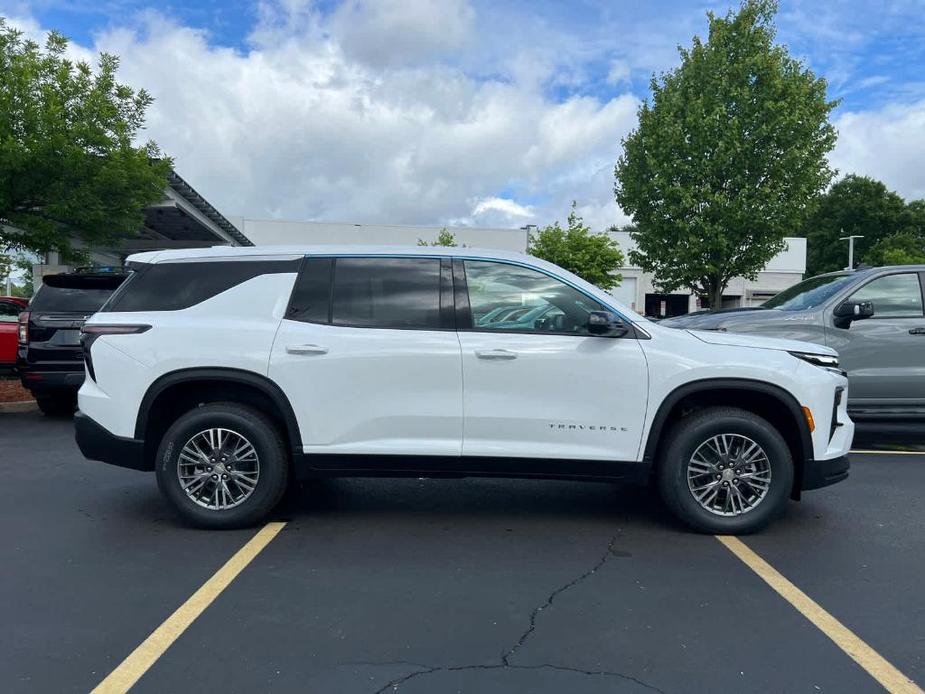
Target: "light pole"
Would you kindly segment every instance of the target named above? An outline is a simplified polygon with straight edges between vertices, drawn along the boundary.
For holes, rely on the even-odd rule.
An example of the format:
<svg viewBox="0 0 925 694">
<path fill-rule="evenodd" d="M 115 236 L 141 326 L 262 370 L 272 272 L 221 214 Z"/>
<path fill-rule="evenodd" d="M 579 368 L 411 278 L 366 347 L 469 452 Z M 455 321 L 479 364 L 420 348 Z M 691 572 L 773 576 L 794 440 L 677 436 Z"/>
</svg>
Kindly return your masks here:
<svg viewBox="0 0 925 694">
<path fill-rule="evenodd" d="M 854 264 L 853 260 L 854 254 L 854 240 L 857 239 L 864 238 L 864 235 L 850 235 L 846 237 L 840 237 L 839 240 L 849 240 L 849 257 L 848 266 L 844 269 L 848 270 L 852 270 Z M 843 229 L 839 230 L 843 233 Z"/>
</svg>

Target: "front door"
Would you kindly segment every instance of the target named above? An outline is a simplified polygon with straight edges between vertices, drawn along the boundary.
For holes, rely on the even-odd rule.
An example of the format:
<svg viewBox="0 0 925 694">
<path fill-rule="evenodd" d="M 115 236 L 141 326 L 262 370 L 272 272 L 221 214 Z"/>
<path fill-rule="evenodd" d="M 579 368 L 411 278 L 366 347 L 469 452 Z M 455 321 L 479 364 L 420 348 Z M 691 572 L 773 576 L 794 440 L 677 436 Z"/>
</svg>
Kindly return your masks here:
<svg viewBox="0 0 925 694">
<path fill-rule="evenodd" d="M 636 339 L 589 336 L 586 325 L 590 310 L 608 310 L 595 299 L 558 279 L 537 270 L 503 262 L 456 260 L 457 285 L 467 286 L 467 296 L 457 296 L 457 306 L 468 298 L 467 324 L 459 326 L 463 373 L 464 455 L 533 458 L 561 458 L 636 461 L 646 413 L 648 376 L 644 354 Z M 498 312 L 499 307 L 510 307 L 510 311 Z"/>
<path fill-rule="evenodd" d="M 315 258 L 305 260 L 284 320 L 280 324 L 270 360 L 269 376 L 284 388 L 296 413 L 305 453 L 362 454 L 460 455 L 462 427 L 462 385 L 459 343 L 453 325 L 450 263 L 436 258 L 361 257 Z"/>
<path fill-rule="evenodd" d="M 885 415 L 925 413 L 925 319 L 920 275 L 912 271 L 878 277 L 859 288 L 847 299 L 858 302 L 869 301 L 874 305 L 874 316 L 868 319 L 855 321 L 846 329 L 835 327 L 830 316 L 827 328 L 827 343 L 839 352 L 841 365 L 849 374 L 849 401 L 854 414 Z"/>
</svg>

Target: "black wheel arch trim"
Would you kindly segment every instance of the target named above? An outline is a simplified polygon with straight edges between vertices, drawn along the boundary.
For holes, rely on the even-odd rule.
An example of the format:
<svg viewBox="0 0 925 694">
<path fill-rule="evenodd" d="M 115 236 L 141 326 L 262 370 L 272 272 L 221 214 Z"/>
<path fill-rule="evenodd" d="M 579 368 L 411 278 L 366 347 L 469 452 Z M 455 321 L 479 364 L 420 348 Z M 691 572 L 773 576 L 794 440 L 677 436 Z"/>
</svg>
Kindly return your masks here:
<svg viewBox="0 0 925 694">
<path fill-rule="evenodd" d="M 802 454 L 800 463 L 814 459 L 814 450 L 811 436 L 800 405 L 792 394 L 780 386 L 757 380 L 730 378 L 707 378 L 686 383 L 674 389 L 663 400 L 657 411 L 647 437 L 643 458 L 644 462 L 654 464 L 656 451 L 666 419 L 676 404 L 689 395 L 714 390 L 735 390 L 757 392 L 773 397 L 786 407 L 799 431 Z"/>
<path fill-rule="evenodd" d="M 142 400 L 136 422 L 135 439 L 143 439 L 148 423 L 148 416 L 152 405 L 160 394 L 169 388 L 193 380 L 204 380 L 244 384 L 255 387 L 269 397 L 279 409 L 287 429 L 286 436 L 293 454 L 301 456 L 303 451 L 300 430 L 292 405 L 282 389 L 270 378 L 251 371 L 227 367 L 192 367 L 169 372 L 157 378 L 149 387 Z"/>
</svg>

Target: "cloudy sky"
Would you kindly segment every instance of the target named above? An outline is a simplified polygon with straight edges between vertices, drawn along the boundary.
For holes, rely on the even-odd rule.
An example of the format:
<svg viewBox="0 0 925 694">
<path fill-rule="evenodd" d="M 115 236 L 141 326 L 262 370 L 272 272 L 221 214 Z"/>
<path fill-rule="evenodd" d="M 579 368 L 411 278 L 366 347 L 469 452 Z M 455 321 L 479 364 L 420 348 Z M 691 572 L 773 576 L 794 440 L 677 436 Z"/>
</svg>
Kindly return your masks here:
<svg viewBox="0 0 925 694">
<path fill-rule="evenodd" d="M 175 159 L 176 170 L 224 213 L 252 217 L 419 224 L 461 224 L 512 227 L 564 219 L 571 199 L 597 229 L 628 221 L 613 200 L 613 169 L 622 137 L 634 127 L 636 106 L 647 94 L 650 74 L 676 66 L 677 46 L 706 31 L 706 10 L 724 12 L 733 4 L 676 0 L 244 0 L 37 0 L 30 2 L 0 0 L 0 14 L 35 37 L 53 27 L 71 38 L 75 56 L 105 51 L 121 55 L 121 80 L 149 90 L 157 100 L 149 111 L 147 134 Z M 781 0 L 778 38 L 830 84 L 830 97 L 844 100 L 834 116 L 841 137 L 831 159 L 841 173 L 855 172 L 877 177 L 908 198 L 925 197 L 925 2 L 921 0 Z"/>
</svg>

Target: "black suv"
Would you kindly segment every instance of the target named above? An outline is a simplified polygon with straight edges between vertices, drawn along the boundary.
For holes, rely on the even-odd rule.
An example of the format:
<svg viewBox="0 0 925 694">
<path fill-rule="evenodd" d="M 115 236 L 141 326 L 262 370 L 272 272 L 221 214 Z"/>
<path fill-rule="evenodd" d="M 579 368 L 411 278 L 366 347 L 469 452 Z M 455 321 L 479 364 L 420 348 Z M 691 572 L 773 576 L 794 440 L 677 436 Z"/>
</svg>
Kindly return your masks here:
<svg viewBox="0 0 925 694">
<path fill-rule="evenodd" d="M 98 310 L 125 279 L 126 274 L 111 272 L 77 272 L 44 276 L 42 285 L 19 320 L 19 343 L 17 355 L 17 367 L 23 386 L 32 392 L 42 412 L 48 415 L 72 413 L 75 409 L 77 392 L 83 382 L 85 373 L 80 338 L 80 330 L 85 320 Z"/>
</svg>

